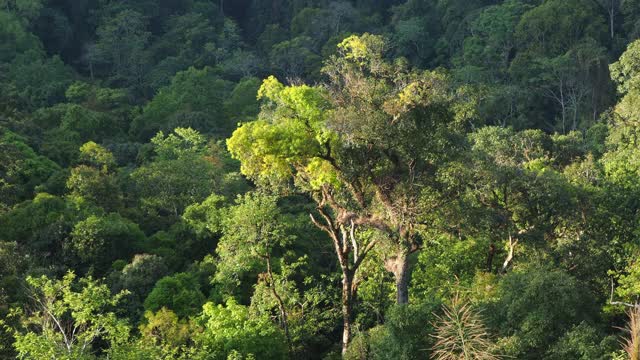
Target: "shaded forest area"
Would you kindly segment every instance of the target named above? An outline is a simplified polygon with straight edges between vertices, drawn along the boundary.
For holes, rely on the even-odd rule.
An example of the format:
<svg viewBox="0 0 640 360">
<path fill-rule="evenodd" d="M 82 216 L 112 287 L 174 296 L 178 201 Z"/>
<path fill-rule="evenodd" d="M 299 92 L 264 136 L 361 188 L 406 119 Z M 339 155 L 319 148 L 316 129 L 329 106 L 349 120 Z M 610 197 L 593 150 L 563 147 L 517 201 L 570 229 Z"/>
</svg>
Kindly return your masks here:
<svg viewBox="0 0 640 360">
<path fill-rule="evenodd" d="M 295 359 L 640 360 L 640 40 L 640 0 L 0 0 L 0 359 L 189 359 L 230 360 Z"/>
</svg>

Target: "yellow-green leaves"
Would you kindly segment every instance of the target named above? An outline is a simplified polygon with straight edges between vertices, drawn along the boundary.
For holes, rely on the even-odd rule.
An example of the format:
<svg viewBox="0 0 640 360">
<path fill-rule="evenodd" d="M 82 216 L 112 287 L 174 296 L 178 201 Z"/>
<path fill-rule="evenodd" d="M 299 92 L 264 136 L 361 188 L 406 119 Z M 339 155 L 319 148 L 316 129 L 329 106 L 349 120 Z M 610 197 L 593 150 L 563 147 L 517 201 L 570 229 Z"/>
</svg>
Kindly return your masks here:
<svg viewBox="0 0 640 360">
<path fill-rule="evenodd" d="M 80 159 L 85 162 L 89 163 L 89 164 L 101 169 L 105 173 L 116 166 L 115 158 L 112 153 L 103 147 L 104 146 L 99 145 L 92 141 L 90 141 L 80 146 Z"/>
<path fill-rule="evenodd" d="M 290 165 L 293 158 L 287 150 L 293 148 L 293 144 L 287 142 L 287 136 L 275 126 L 262 121 L 256 121 L 242 125 L 236 130 L 231 138 L 227 140 L 227 145 L 233 157 L 241 161 L 241 170 L 244 175 L 254 180 L 266 179 L 283 180 L 291 176 L 292 172 Z"/>
<path fill-rule="evenodd" d="M 350 36 L 341 42 L 338 46 L 339 51 L 342 52 L 344 58 L 354 62 L 359 65 L 362 66 L 373 60 L 381 58 L 385 51 L 387 44 L 382 36 L 365 33 L 360 36 L 354 35 Z"/>
<path fill-rule="evenodd" d="M 257 99 L 268 99 L 274 101 L 277 99 L 284 88 L 284 85 L 278 81 L 276 77 L 272 75 L 263 81 L 263 83 L 258 92 Z"/>
<path fill-rule="evenodd" d="M 317 158 L 313 158 L 306 167 L 305 171 L 309 179 L 309 184 L 313 190 L 317 190 L 321 188 L 325 185 L 329 185 L 337 189 L 340 185 L 340 181 L 337 173 L 335 169 L 328 161 Z"/>
<path fill-rule="evenodd" d="M 448 76 L 442 72 L 434 71 L 425 71 L 427 72 L 410 74 L 411 79 L 410 82 L 401 88 L 394 97 L 385 102 L 384 109 L 389 115 L 398 116 L 419 106 L 428 106 L 433 104 L 450 102 L 453 98 L 450 88 Z"/>
<path fill-rule="evenodd" d="M 241 125 L 227 141 L 228 148 L 232 155 L 241 162 L 241 172 L 254 180 L 270 183 L 284 182 L 294 176 L 301 175 L 315 187 L 334 182 L 335 178 L 326 174 L 330 167 L 328 163 L 324 164 L 321 158 L 326 145 L 332 137 L 331 131 L 326 128 L 325 120 L 328 104 L 321 89 L 305 85 L 295 86 L 285 86 L 272 76 L 265 80 L 257 96 L 269 101 L 258 120 Z"/>
<path fill-rule="evenodd" d="M 618 84 L 618 91 L 623 94 L 628 92 L 633 89 L 638 89 L 640 82 L 640 40 L 637 40 L 628 46 L 627 50 L 623 53 L 618 61 L 610 65 L 611 78 Z"/>
</svg>

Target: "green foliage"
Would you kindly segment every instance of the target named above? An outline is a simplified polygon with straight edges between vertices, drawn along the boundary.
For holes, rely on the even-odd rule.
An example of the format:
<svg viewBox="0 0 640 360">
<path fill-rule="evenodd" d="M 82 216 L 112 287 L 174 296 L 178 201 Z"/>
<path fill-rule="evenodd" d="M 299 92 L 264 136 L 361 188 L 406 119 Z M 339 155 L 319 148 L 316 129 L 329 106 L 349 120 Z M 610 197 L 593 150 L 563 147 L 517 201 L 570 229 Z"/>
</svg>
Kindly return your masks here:
<svg viewBox="0 0 640 360">
<path fill-rule="evenodd" d="M 593 309 L 594 301 L 580 286 L 574 278 L 562 271 L 542 267 L 516 271 L 507 275 L 501 282 L 498 292 L 499 298 L 487 305 L 486 314 L 489 326 L 493 328 L 502 337 L 498 343 L 500 351 L 509 356 L 516 356 L 523 359 L 538 359 L 573 327 L 584 321 L 588 323 L 595 320 Z"/>
<path fill-rule="evenodd" d="M 75 224 L 70 234 L 70 239 L 65 245 L 69 252 L 75 255 L 84 263 L 93 265 L 99 273 L 103 273 L 111 264 L 115 260 L 122 257 L 127 258 L 137 251 L 143 243 L 145 236 L 137 225 L 115 213 L 111 213 L 104 216 L 91 216 Z"/>
<path fill-rule="evenodd" d="M 595 359 L 610 359 L 611 353 L 615 348 L 615 340 L 609 337 L 603 339 L 602 334 L 596 329 L 584 322 L 582 322 L 567 332 L 549 351 L 545 359 L 576 359 L 580 360 Z"/>
<path fill-rule="evenodd" d="M 126 289 L 131 294 L 120 304 L 120 313 L 135 321 L 143 318 L 143 303 L 145 299 L 151 291 L 158 280 L 168 275 L 169 271 L 168 267 L 163 258 L 157 255 L 141 254 L 136 254 L 128 264 L 125 260 L 120 260 L 121 266 L 116 267 L 118 261 L 114 262 L 112 266 L 114 270 L 108 277 L 112 290 L 118 291 Z"/>
<path fill-rule="evenodd" d="M 573 0 L 565 1 L 553 0 L 547 1 L 525 13 L 516 28 L 516 37 L 531 50 L 551 55 L 557 55 L 569 49 L 583 38 L 602 39 L 606 33 L 606 27 L 602 19 L 596 15 L 598 10 L 593 3 L 581 0 Z"/>
<path fill-rule="evenodd" d="M 91 69 L 103 70 L 111 83 L 117 86 L 137 88 L 139 90 L 143 85 L 144 75 L 147 70 L 147 55 L 145 51 L 151 34 L 147 31 L 143 15 L 133 10 L 124 10 L 115 16 L 104 21 L 97 29 L 98 42 L 90 48 L 87 60 Z"/>
<path fill-rule="evenodd" d="M 146 322 L 140 326 L 140 331 L 144 340 L 157 344 L 165 345 L 171 348 L 178 348 L 187 343 L 191 335 L 191 327 L 189 323 L 180 320 L 176 314 L 166 308 L 162 308 L 157 313 L 149 312 L 144 313 Z"/>
<path fill-rule="evenodd" d="M 7 76 L 13 86 L 18 90 L 16 95 L 22 100 L 27 108 L 31 109 L 35 109 L 51 105 L 60 102 L 64 99 L 64 93 L 70 83 L 72 78 L 72 74 L 70 70 L 59 57 L 45 58 L 38 50 L 32 50 L 16 56 L 9 66 Z"/>
<path fill-rule="evenodd" d="M 87 142 L 80 149 L 80 153 L 79 160 L 86 165 L 79 165 L 71 169 L 70 174 L 66 182 L 67 189 L 70 191 L 70 195 L 83 198 L 92 202 L 108 211 L 115 211 L 121 206 L 121 198 L 119 185 L 116 178 L 113 173 L 116 165 L 114 156 L 111 152 L 93 142 Z"/>
<path fill-rule="evenodd" d="M 0 209 L 13 205 L 32 196 L 35 187 L 42 184 L 54 174 L 60 168 L 54 163 L 45 157 L 38 154 L 29 146 L 26 139 L 12 132 L 0 128 L 0 199 Z"/>
<path fill-rule="evenodd" d="M 317 170 L 311 174 L 321 177 L 316 181 L 322 181 L 326 178 L 330 179 L 331 175 L 326 176 L 320 171 L 331 171 L 327 166 L 322 166 L 321 153 L 322 145 L 330 135 L 325 133 L 321 123 L 323 114 L 320 109 L 327 105 L 321 94 L 321 90 L 304 85 L 286 88 L 272 76 L 263 83 L 258 94 L 280 107 L 281 111 L 274 111 L 272 121 L 260 120 L 244 124 L 235 131 L 233 135 L 227 142 L 231 154 L 240 159 L 242 173 L 254 179 L 273 182 L 283 181 L 292 176 L 290 165 L 303 168 L 314 166 Z M 306 131 L 305 127 L 310 127 L 316 134 Z M 289 111 L 294 111 L 295 117 L 290 116 Z"/>
<path fill-rule="evenodd" d="M 153 215 L 158 216 L 180 216 L 188 205 L 204 200 L 210 194 L 215 190 L 220 182 L 219 178 L 220 168 L 217 163 L 219 153 L 211 153 L 206 147 L 206 139 L 196 131 L 189 129 L 177 128 L 174 134 L 164 135 L 161 131 L 153 140 L 154 147 L 157 157 L 150 163 L 140 167 L 130 174 L 135 186 L 143 209 Z"/>
<path fill-rule="evenodd" d="M 196 319 L 196 323 L 204 329 L 194 339 L 198 348 L 203 349 L 193 358 L 200 359 L 225 360 L 233 353 L 232 359 L 239 356 L 251 358 L 272 359 L 285 359 L 287 351 L 283 333 L 266 317 L 252 315 L 247 307 L 239 305 L 232 301 L 228 301 L 225 305 L 215 305 L 211 303 L 204 304 L 202 314 Z"/>
<path fill-rule="evenodd" d="M 366 337 L 365 346 L 358 349 L 358 342 L 354 339 L 354 348 L 350 348 L 345 358 L 354 359 L 408 359 L 422 359 L 427 357 L 433 344 L 433 340 L 429 335 L 433 333 L 434 314 L 440 306 L 438 302 L 427 300 L 419 304 L 401 305 L 393 305 L 386 314 L 385 324 L 371 329 L 367 335 L 361 335 Z"/>
<path fill-rule="evenodd" d="M 285 217 L 281 214 L 274 197 L 254 193 L 238 198 L 236 206 L 232 207 L 223 219 L 224 234 L 217 246 L 216 251 L 220 258 L 217 277 L 219 280 L 230 279 L 238 279 L 245 272 L 251 270 L 266 271 L 266 266 L 271 266 L 272 258 L 292 241 L 291 235 L 287 233 L 287 223 Z"/>
<path fill-rule="evenodd" d="M 228 119 L 238 121 L 250 120 L 258 115 L 259 111 L 259 103 L 257 100 L 257 94 L 260 88 L 261 83 L 259 79 L 254 77 L 249 77 L 241 80 L 234 88 L 231 92 L 228 99 L 224 102 L 225 112 Z"/>
<path fill-rule="evenodd" d="M 635 41 L 630 43 L 627 49 L 620 57 L 618 61 L 610 65 L 611 76 L 618 86 L 618 93 L 625 94 L 638 89 L 639 84 L 638 84 L 640 72 L 640 41 Z"/>
<path fill-rule="evenodd" d="M 640 172 L 638 137 L 640 113 L 640 0 L 321 0 L 159 0 L 0 0 L 0 358 L 67 359 L 338 359 L 342 335 L 352 335 L 344 359 L 421 359 L 438 354 L 460 358 L 460 351 L 435 347 L 438 325 L 442 339 L 454 340 L 453 324 L 486 320 L 487 329 L 470 333 L 484 351 L 495 339 L 496 353 L 519 359 L 619 359 L 635 357 L 637 319 L 632 317 L 626 334 L 622 310 L 639 300 Z M 469 309 L 449 304 L 444 315 L 440 303 L 457 293 L 469 301 Z M 106 276 L 109 288 L 92 278 L 52 280 L 70 270 L 82 276 Z"/>
<path fill-rule="evenodd" d="M 144 302 L 145 310 L 153 311 L 155 312 L 165 307 L 173 311 L 181 318 L 185 318 L 197 314 L 205 300 L 205 297 L 201 291 L 198 281 L 193 274 L 185 273 L 178 273 L 171 276 L 167 276 L 159 280 L 147 297 Z"/>
<path fill-rule="evenodd" d="M 623 273 L 618 275 L 618 286 L 615 290 L 616 298 L 627 303 L 637 303 L 640 299 L 640 264 L 633 258 L 631 258 Z"/>
<path fill-rule="evenodd" d="M 279 75 L 283 77 L 295 78 L 302 77 L 312 77 L 317 76 L 315 72 L 319 67 L 321 63 L 321 58 L 312 51 L 312 39 L 305 36 L 301 36 L 274 45 L 269 55 L 270 62 Z"/>
<path fill-rule="evenodd" d="M 150 291 L 155 283 L 168 272 L 167 267 L 162 258 L 156 255 L 140 254 L 134 256 L 133 260 L 122 269 L 119 275 L 120 287 L 129 291 L 133 294 L 144 296 Z"/>
<path fill-rule="evenodd" d="M 183 216 L 183 217 L 188 224 L 193 227 L 197 234 L 207 236 L 212 236 L 218 233 L 222 232 L 223 226 L 222 224 L 225 218 L 226 213 L 226 209 L 224 208 L 225 198 L 219 195 L 212 194 L 201 203 L 194 204 L 187 207 Z"/>
<path fill-rule="evenodd" d="M 483 250 L 489 246 L 486 242 L 474 239 L 467 239 L 463 241 L 444 237 L 434 241 L 418 255 L 417 262 L 412 273 L 412 288 L 415 299 L 421 301 L 435 295 L 443 299 L 450 296 L 456 283 L 470 279 L 482 266 L 486 260 Z"/>
<path fill-rule="evenodd" d="M 80 161 L 87 163 L 95 168 L 99 169 L 103 172 L 107 172 L 112 169 L 116 166 L 115 159 L 112 153 L 107 150 L 103 147 L 99 145 L 92 141 L 83 144 L 80 148 Z"/>
<path fill-rule="evenodd" d="M 192 67 L 187 70 L 177 73 L 169 85 L 160 89 L 157 95 L 145 106 L 142 114 L 132 124 L 132 135 L 138 138 L 147 139 L 160 130 L 168 131 L 178 127 L 191 127 L 200 131 L 222 135 L 228 133 L 231 125 L 225 116 L 224 107 L 224 101 L 232 90 L 231 83 L 220 78 L 219 74 L 213 68 L 207 67 L 200 69 Z"/>
<path fill-rule="evenodd" d="M 70 271 L 60 280 L 53 280 L 43 276 L 39 278 L 28 277 L 27 282 L 32 287 L 34 304 L 21 317 L 21 328 L 16 330 L 14 345 L 20 359 L 41 359 L 45 358 L 68 359 L 90 359 L 97 348 L 92 348 L 102 342 L 114 346 L 127 340 L 129 328 L 125 321 L 117 318 L 113 309 L 127 292 L 112 295 L 108 287 L 89 277 L 76 280 L 76 276 Z"/>
<path fill-rule="evenodd" d="M 166 137 L 163 132 L 159 132 L 155 137 L 151 139 L 151 142 L 157 155 L 157 159 L 166 160 L 173 160 L 205 154 L 206 138 L 197 131 L 190 128 L 175 128 L 174 133 L 170 133 Z"/>
<path fill-rule="evenodd" d="M 0 3 L 0 7 L 14 14 L 20 18 L 23 18 L 25 22 L 30 21 L 38 17 L 44 6 L 43 2 L 40 0 L 2 0 Z"/>
<path fill-rule="evenodd" d="M 3 10 L 0 10 L 0 36 L 1 42 L 0 61 L 4 62 L 8 62 L 14 59 L 19 54 L 25 53 L 29 50 L 42 51 L 42 45 L 36 36 L 29 32 L 21 22 L 19 16 Z"/>
<path fill-rule="evenodd" d="M 0 224 L 4 230 L 0 236 L 4 241 L 14 241 L 25 247 L 27 251 L 38 255 L 44 258 L 61 255 L 62 242 L 69 233 L 69 228 L 77 214 L 70 203 L 59 197 L 44 193 L 40 193 L 33 200 L 29 200 L 19 204 L 6 213 L 0 215 Z"/>
</svg>

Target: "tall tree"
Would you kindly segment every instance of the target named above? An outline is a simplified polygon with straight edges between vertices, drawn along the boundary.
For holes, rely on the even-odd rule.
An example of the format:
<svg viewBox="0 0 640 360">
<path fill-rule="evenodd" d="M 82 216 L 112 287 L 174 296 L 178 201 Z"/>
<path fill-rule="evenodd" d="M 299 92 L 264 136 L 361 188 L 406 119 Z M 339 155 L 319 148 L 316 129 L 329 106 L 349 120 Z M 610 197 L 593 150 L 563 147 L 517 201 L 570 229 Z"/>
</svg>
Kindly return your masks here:
<svg viewBox="0 0 640 360">
<path fill-rule="evenodd" d="M 123 10 L 114 17 L 107 20 L 97 28 L 98 40 L 95 45 L 91 46 L 87 57 L 89 69 L 93 78 L 96 66 L 100 66 L 105 69 L 111 83 L 124 87 L 132 87 L 140 91 L 143 86 L 148 64 L 148 55 L 145 50 L 149 43 L 151 34 L 146 29 L 145 19 L 142 14 L 132 10 Z"/>
<path fill-rule="evenodd" d="M 392 244 L 393 252 L 386 257 L 385 266 L 395 277 L 398 304 L 408 303 L 409 255 L 422 247 L 421 231 L 434 229 L 436 221 L 430 215 L 438 212 L 440 208 L 456 195 L 456 187 L 450 176 L 457 171 L 457 161 L 465 146 L 463 134 L 473 113 L 472 102 L 460 97 L 465 91 L 455 91 L 446 75 L 441 73 L 411 71 L 401 63 L 391 64 L 383 59 L 388 46 L 383 38 L 366 34 L 361 37 L 349 37 L 339 47 L 341 53 L 329 60 L 324 70 L 330 79 L 328 89 L 333 108 L 329 113 L 328 126 L 335 131 L 340 140 L 340 147 L 336 152 L 338 157 L 336 167 L 347 188 L 351 189 L 355 212 L 377 219 L 370 226 L 384 233 L 384 238 Z"/>
<path fill-rule="evenodd" d="M 242 125 L 227 142 L 232 155 L 241 161 L 243 174 L 262 182 L 281 182 L 293 177 L 297 188 L 312 195 L 317 204 L 317 214 L 311 214 L 312 222 L 332 238 L 343 276 L 343 351 L 349 341 L 354 290 L 354 278 L 363 260 L 378 241 L 389 241 L 394 250 L 386 259 L 386 266 L 396 277 L 398 303 L 408 303 L 409 255 L 421 247 L 417 227 L 432 223 L 419 215 L 436 209 L 453 193 L 444 179 L 450 179 L 453 160 L 464 142 L 460 134 L 473 110 L 461 102 L 456 102 L 456 96 L 443 74 L 413 72 L 384 61 L 386 43 L 382 37 L 366 34 L 361 37 L 353 36 L 341 43 L 339 55 L 331 59 L 324 68 L 330 82 L 325 89 L 305 86 L 285 86 L 273 78 L 266 79 L 259 93 L 267 102 L 258 120 Z"/>
</svg>

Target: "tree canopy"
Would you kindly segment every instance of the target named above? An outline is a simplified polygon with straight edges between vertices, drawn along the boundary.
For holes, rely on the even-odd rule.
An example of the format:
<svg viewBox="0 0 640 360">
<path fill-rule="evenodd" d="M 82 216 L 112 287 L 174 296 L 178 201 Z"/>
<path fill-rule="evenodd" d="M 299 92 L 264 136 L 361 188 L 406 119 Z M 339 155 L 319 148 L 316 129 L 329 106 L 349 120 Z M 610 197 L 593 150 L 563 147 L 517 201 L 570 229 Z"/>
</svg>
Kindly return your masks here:
<svg viewBox="0 0 640 360">
<path fill-rule="evenodd" d="M 640 39 L 640 0 L 96 0 L 0 0 L 0 359 L 233 360 L 268 359 L 533 359 L 552 360 L 637 359 L 640 342 Z"/>
</svg>

